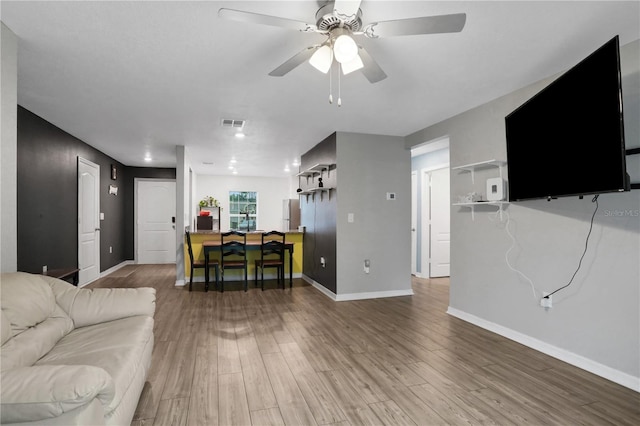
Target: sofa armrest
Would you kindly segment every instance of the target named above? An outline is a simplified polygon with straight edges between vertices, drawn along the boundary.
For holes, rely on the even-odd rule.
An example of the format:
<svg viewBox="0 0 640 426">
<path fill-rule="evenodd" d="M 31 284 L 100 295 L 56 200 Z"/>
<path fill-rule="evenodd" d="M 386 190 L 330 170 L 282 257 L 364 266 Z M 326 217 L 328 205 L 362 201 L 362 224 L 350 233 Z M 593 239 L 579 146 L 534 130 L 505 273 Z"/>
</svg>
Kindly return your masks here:
<svg viewBox="0 0 640 426">
<path fill-rule="evenodd" d="M 138 315 L 153 317 L 155 312 L 155 300 L 156 292 L 154 288 L 115 288 L 79 289 L 63 281 L 47 277 L 57 302 L 73 321 L 76 328 Z"/>
<path fill-rule="evenodd" d="M 0 423 L 16 423 L 51 419 L 89 403 L 96 397 L 106 407 L 113 398 L 116 391 L 112 377 L 103 369 L 98 367 L 82 365 L 42 365 L 38 366 L 23 367 L 2 371 L 1 378 L 0 402 L 1 400 Z"/>
</svg>

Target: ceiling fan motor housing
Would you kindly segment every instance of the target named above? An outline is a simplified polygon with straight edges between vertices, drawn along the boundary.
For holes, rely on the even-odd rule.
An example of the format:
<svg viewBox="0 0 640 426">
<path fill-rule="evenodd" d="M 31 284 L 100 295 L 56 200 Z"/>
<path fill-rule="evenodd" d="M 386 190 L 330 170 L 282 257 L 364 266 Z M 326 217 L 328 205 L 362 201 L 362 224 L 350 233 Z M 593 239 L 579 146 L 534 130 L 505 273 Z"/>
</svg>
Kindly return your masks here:
<svg viewBox="0 0 640 426">
<path fill-rule="evenodd" d="M 334 14 L 334 2 L 331 1 L 327 3 L 318 10 L 316 14 L 316 25 L 318 30 L 330 32 L 332 30 L 336 28 L 346 28 L 352 32 L 355 32 L 360 30 L 362 26 L 362 19 L 361 21 L 362 12 L 360 8 L 355 15 L 348 17 L 341 17 Z"/>
</svg>

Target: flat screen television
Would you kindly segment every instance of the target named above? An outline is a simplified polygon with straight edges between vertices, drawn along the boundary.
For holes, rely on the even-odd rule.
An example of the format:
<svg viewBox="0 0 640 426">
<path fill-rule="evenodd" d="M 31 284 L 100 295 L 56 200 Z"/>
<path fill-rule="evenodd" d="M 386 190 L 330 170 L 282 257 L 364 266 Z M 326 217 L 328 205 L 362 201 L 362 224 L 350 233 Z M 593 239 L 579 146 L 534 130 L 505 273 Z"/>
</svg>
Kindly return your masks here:
<svg viewBox="0 0 640 426">
<path fill-rule="evenodd" d="M 505 117 L 507 150 L 509 201 L 515 201 L 628 191 L 630 187 L 626 167 L 619 46 L 619 40 L 616 36 L 554 81 L 510 114 Z"/>
</svg>

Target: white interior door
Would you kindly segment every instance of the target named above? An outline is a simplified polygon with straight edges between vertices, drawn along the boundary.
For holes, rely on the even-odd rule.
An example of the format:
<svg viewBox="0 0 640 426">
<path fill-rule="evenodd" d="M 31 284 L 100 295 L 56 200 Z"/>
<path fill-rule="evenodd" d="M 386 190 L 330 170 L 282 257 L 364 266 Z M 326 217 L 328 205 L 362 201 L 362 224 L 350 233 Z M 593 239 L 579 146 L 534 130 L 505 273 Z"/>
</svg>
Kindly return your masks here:
<svg viewBox="0 0 640 426">
<path fill-rule="evenodd" d="M 78 250 L 79 286 L 90 283 L 99 277 L 100 267 L 100 231 L 99 212 L 100 198 L 99 194 L 100 180 L 100 166 L 82 158 L 78 157 Z"/>
<path fill-rule="evenodd" d="M 150 180 L 138 179 L 136 183 L 136 259 L 138 264 L 159 264 L 176 262 L 176 231 L 175 227 L 176 213 L 176 181 Z"/>
<path fill-rule="evenodd" d="M 421 277 L 426 278 L 430 278 L 430 267 L 431 253 L 430 248 L 431 242 L 430 237 L 431 239 L 431 203 L 430 199 L 431 195 L 430 191 L 431 181 L 431 173 L 426 170 L 422 170 L 421 185 L 420 221 L 421 225 L 421 232 L 420 236 L 421 246 L 421 254 L 420 258 L 421 272 Z"/>
<path fill-rule="evenodd" d="M 431 260 L 430 277 L 442 277 L 450 275 L 450 169 L 446 168 L 431 172 Z"/>
<path fill-rule="evenodd" d="M 417 272 L 417 213 L 418 209 L 417 192 L 417 172 L 411 172 L 411 274 L 416 276 Z"/>
</svg>

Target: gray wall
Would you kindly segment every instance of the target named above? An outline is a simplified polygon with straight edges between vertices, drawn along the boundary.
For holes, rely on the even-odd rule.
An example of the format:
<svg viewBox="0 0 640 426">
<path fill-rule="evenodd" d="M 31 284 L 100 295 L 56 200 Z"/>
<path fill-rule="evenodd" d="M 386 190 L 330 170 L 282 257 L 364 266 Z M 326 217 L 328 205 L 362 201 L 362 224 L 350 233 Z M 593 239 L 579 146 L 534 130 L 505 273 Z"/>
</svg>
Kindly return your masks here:
<svg viewBox="0 0 640 426">
<path fill-rule="evenodd" d="M 491 207 L 476 213 L 474 222 L 468 209 L 451 207 L 451 275 L 450 308 L 475 322 L 517 337 L 522 341 L 557 354 L 570 362 L 631 387 L 638 387 L 640 348 L 640 222 L 638 214 L 640 191 L 601 195 L 588 250 L 580 270 L 571 286 L 553 296 L 553 308 L 547 311 L 540 307 L 528 283 L 509 269 L 504 256 L 512 243 L 505 230 L 506 220 L 499 221 Z M 512 204 L 506 209 L 511 219 L 509 226 L 518 243 L 510 256 L 511 263 L 533 281 L 539 298 L 542 291 L 551 291 L 567 283 L 575 270 L 583 250 L 591 216 L 595 206 L 589 196 L 582 200 L 572 197 L 551 201 L 531 201 Z M 506 115 L 553 80 L 547 79 L 408 136 L 407 147 L 449 134 L 452 167 L 490 159 L 506 159 L 504 119 Z M 638 146 L 638 89 L 640 83 L 637 53 L 640 47 L 637 41 L 622 48 L 623 85 L 627 147 Z M 477 173 L 474 188 L 469 175 L 451 171 L 451 198 L 475 190 L 485 192 L 483 182 L 496 171 Z M 599 173 L 596 163 L 592 172 Z"/>
<path fill-rule="evenodd" d="M 370 293 L 379 293 L 369 297 L 411 293 L 410 258 L 410 219 L 411 199 L 410 182 L 411 164 L 410 151 L 404 148 L 404 138 L 386 136 L 337 132 L 337 167 L 340 172 L 337 213 L 337 296 Z M 363 259 L 371 259 L 370 274 L 363 272 Z M 395 192 L 396 201 L 386 201 L 386 192 Z M 354 213 L 354 223 L 348 223 L 348 213 Z"/>
<path fill-rule="evenodd" d="M 17 38 L 5 24 L 0 23 L 1 61 L 0 89 L 1 103 L 0 167 L 1 173 L 0 179 L 1 183 L 0 215 L 1 219 L 0 230 L 0 272 L 13 272 L 17 270 L 17 233 L 16 229 L 17 211 L 17 191 L 16 187 L 17 177 L 16 167 L 17 135 L 16 129 L 17 117 Z"/>
</svg>

